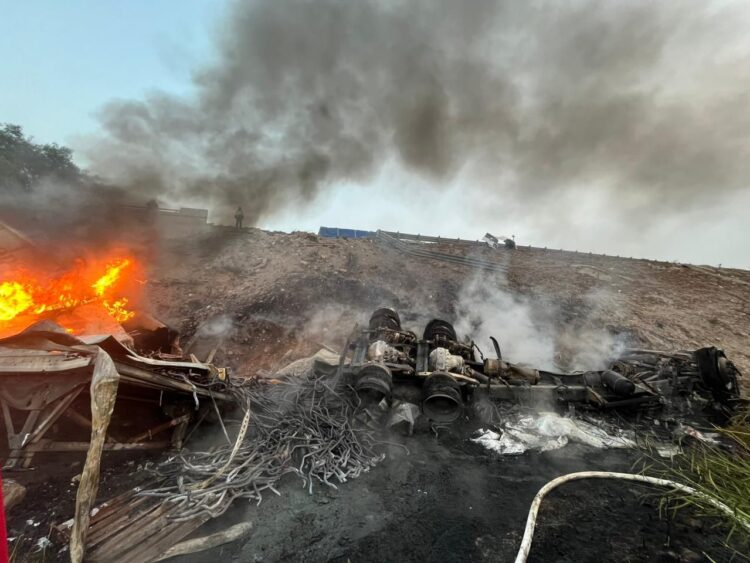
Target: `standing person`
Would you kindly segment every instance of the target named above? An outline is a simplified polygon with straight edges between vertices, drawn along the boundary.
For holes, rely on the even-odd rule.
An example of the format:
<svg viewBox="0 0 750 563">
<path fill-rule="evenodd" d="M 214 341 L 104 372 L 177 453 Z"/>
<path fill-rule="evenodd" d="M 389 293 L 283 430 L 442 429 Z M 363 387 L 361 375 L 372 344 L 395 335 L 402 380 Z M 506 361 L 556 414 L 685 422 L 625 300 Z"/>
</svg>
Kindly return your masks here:
<svg viewBox="0 0 750 563">
<path fill-rule="evenodd" d="M 240 229 L 242 228 L 243 218 L 244 220 L 244 214 L 242 209 L 239 205 L 234 215 L 235 219 L 235 228 Z"/>
</svg>

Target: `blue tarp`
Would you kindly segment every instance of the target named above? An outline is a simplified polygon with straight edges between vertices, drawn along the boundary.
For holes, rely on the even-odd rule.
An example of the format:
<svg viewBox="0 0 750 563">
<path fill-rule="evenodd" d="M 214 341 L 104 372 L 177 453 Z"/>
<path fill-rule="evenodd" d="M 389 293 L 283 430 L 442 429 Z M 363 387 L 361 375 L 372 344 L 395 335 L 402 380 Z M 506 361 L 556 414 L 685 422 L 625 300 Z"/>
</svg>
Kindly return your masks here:
<svg viewBox="0 0 750 563">
<path fill-rule="evenodd" d="M 337 228 L 324 227 L 320 226 L 318 234 L 320 236 L 334 238 L 342 237 L 349 238 L 371 238 L 375 237 L 376 233 L 371 231 Z"/>
</svg>

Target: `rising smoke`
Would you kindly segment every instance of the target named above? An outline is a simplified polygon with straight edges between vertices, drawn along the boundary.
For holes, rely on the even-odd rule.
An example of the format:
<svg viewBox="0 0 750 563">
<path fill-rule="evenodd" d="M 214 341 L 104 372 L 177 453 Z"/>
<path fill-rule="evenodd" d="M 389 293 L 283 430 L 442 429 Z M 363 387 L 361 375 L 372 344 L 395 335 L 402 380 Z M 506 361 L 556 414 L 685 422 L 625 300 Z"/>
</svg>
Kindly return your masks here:
<svg viewBox="0 0 750 563">
<path fill-rule="evenodd" d="M 503 359 L 515 363 L 521 363 L 541 369 L 554 371 L 597 370 L 605 369 L 611 360 L 617 357 L 627 345 L 625 336 L 611 331 L 607 324 L 614 303 L 606 290 L 593 290 L 571 300 L 547 298 L 543 295 L 528 296 L 510 290 L 502 276 L 494 276 L 487 272 L 480 272 L 468 280 L 459 290 L 455 310 L 455 327 L 458 335 L 469 335 L 486 353 L 490 351 L 490 337 L 494 336 L 499 342 Z"/>
<path fill-rule="evenodd" d="M 614 198 L 618 215 L 636 219 L 657 205 L 678 210 L 747 188 L 750 183 L 749 132 L 748 12 L 741 3 L 613 1 L 542 2 L 415 0 L 407 1 L 261 0 L 234 2 L 217 33 L 217 60 L 194 73 L 195 96 L 183 98 L 161 93 L 142 100 L 114 101 L 101 111 L 103 134 L 88 146 L 93 171 L 136 194 L 210 206 L 224 215 L 241 203 L 251 224 L 287 207 L 303 207 L 327 188 L 346 182 L 366 183 L 385 161 L 393 160 L 439 187 L 466 170 L 489 197 L 498 193 L 528 202 L 575 199 L 578 191 L 593 188 Z"/>
</svg>

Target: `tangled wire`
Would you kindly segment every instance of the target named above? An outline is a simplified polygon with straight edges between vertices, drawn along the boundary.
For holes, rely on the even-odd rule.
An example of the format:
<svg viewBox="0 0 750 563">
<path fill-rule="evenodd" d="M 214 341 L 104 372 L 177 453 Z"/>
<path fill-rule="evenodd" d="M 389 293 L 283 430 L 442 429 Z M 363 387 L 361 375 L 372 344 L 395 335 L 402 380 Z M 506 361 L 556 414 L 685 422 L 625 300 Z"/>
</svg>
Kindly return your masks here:
<svg viewBox="0 0 750 563">
<path fill-rule="evenodd" d="M 172 517 L 179 522 L 203 515 L 214 517 L 223 514 L 235 499 L 244 498 L 261 502 L 264 490 L 279 494 L 276 484 L 285 474 L 296 474 L 311 494 L 316 481 L 333 488 L 367 471 L 383 459 L 385 455 L 375 453 L 377 442 L 369 429 L 357 423 L 355 416 L 358 407 L 342 392 L 336 390 L 333 379 L 311 373 L 305 376 L 285 379 L 274 385 L 260 383 L 236 388 L 238 403 L 244 405 L 245 417 L 234 445 L 225 445 L 213 451 L 181 454 L 160 465 L 157 472 L 169 484 L 161 488 L 142 491 L 143 495 L 161 497 L 176 506 Z"/>
</svg>

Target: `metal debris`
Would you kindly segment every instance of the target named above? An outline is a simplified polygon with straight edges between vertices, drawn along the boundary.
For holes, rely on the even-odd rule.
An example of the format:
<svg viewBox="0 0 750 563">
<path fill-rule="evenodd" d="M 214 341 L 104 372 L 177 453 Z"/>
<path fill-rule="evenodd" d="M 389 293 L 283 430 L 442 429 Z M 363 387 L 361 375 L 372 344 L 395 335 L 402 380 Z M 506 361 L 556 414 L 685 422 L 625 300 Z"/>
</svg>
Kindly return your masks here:
<svg viewBox="0 0 750 563">
<path fill-rule="evenodd" d="M 234 500 L 242 498 L 261 503 L 265 491 L 279 494 L 276 485 L 283 475 L 296 474 L 301 478 L 303 486 L 312 494 L 316 482 L 332 488 L 367 471 L 385 457 L 375 452 L 378 443 L 369 430 L 356 424 L 353 419 L 357 406 L 341 389 L 337 390 L 335 377 L 319 375 L 311 372 L 302 377 L 281 379 L 277 384 L 258 383 L 237 390 L 238 402 L 245 405 L 251 415 L 248 435 L 240 433 L 234 446 L 222 446 L 211 452 L 183 453 L 158 467 L 157 474 L 167 479 L 167 486 L 145 491 L 141 495 L 159 497 L 176 508 L 171 518 L 176 521 L 185 521 L 203 515 L 215 517 L 225 512 Z"/>
<path fill-rule="evenodd" d="M 343 352 L 342 374 L 364 402 L 378 403 L 383 399 L 389 404 L 397 400 L 421 402 L 423 412 L 430 420 L 443 423 L 457 420 L 464 411 L 464 406 L 484 397 L 495 401 L 526 405 L 588 405 L 601 409 L 641 409 L 671 407 L 686 411 L 708 406 L 725 415 L 730 415 L 739 400 L 739 371 L 720 349 L 709 347 L 691 351 L 666 352 L 647 350 L 627 350 L 601 371 L 558 373 L 541 370 L 503 360 L 498 340 L 491 338 L 496 358 L 486 357 L 471 339 L 460 340 L 450 322 L 435 318 L 427 324 L 420 339 L 415 332 L 402 328 L 399 315 L 391 309 L 379 309 L 374 312 L 366 330 L 355 330 Z"/>
<path fill-rule="evenodd" d="M 179 446 L 198 398 L 225 401 L 231 398 L 226 391 L 228 384 L 220 379 L 218 369 L 208 364 L 179 361 L 165 361 L 139 356 L 112 337 L 102 336 L 72 336 L 53 323 L 47 322 L 44 326 L 36 325 L 17 335 L 0 340 L 0 407 L 3 413 L 10 452 L 4 468 L 29 467 L 36 451 L 88 451 L 89 441 L 62 440 L 52 432 L 55 424 L 64 415 L 88 433 L 91 427 L 90 418 L 74 409 L 74 401 L 90 387 L 97 357 L 110 357 L 119 381 L 118 402 L 132 401 L 132 405 L 145 404 L 144 399 L 163 406 L 166 392 L 169 405 L 175 405 L 167 422 L 160 423 L 164 416 L 159 412 L 153 426 L 144 428 L 136 434 L 114 442 L 110 433 L 104 446 L 104 450 L 127 450 L 165 448 L 170 445 L 170 440 L 156 441 L 154 437 L 174 427 L 172 445 Z M 24 417 L 20 429 L 14 425 L 14 418 Z"/>
</svg>

